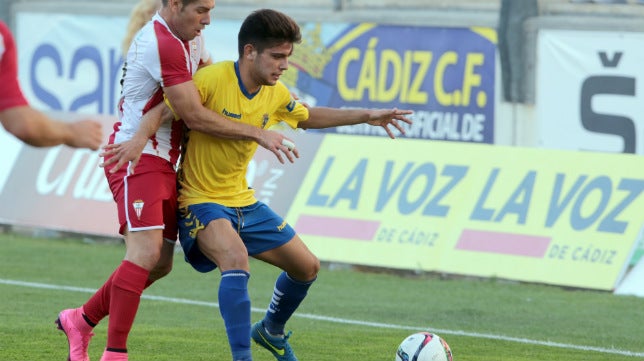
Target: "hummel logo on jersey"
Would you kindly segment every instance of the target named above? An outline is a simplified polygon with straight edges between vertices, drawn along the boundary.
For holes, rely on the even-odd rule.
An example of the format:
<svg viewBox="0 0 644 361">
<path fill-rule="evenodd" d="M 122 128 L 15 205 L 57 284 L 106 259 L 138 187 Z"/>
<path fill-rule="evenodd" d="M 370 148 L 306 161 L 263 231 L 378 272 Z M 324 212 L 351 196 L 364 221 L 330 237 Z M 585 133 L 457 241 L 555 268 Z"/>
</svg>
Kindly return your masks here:
<svg viewBox="0 0 644 361">
<path fill-rule="evenodd" d="M 242 115 L 240 114 L 234 113 L 229 111 L 224 108 L 222 111 L 222 114 L 231 118 L 237 119 L 241 119 Z"/>
<path fill-rule="evenodd" d="M 142 200 L 135 200 L 132 204 L 137 216 L 137 219 L 140 219 L 142 211 L 144 205 L 144 201 Z"/>
</svg>

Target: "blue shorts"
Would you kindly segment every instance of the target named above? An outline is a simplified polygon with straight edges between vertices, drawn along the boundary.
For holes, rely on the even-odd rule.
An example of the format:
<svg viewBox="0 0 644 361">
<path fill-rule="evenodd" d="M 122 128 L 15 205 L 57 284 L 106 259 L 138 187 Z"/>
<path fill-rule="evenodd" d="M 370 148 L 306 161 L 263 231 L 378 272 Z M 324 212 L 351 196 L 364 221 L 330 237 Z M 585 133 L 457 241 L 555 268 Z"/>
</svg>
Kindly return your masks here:
<svg viewBox="0 0 644 361">
<path fill-rule="evenodd" d="M 202 203 L 188 206 L 180 209 L 178 218 L 179 228 L 179 239 L 185 255 L 185 260 L 193 266 L 198 272 L 208 272 L 213 270 L 218 266 L 201 252 L 196 242 L 198 232 L 203 229 L 212 221 L 218 219 L 227 219 L 242 239 L 250 256 L 255 255 L 279 247 L 292 239 L 295 235 L 293 228 L 264 203 L 259 201 L 249 206 L 236 208 L 227 207 L 214 203 Z"/>
</svg>

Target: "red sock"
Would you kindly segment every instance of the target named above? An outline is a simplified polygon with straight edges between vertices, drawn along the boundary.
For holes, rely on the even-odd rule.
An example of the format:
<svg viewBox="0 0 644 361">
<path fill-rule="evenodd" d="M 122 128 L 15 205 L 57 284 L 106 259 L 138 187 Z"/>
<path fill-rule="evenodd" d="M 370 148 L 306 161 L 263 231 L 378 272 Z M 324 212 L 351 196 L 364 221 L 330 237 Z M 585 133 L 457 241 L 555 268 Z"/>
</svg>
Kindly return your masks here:
<svg viewBox="0 0 644 361">
<path fill-rule="evenodd" d="M 107 348 L 114 350 L 127 350 L 127 338 L 135 318 L 140 301 L 140 297 L 148 281 L 149 271 L 135 264 L 128 261 L 123 261 L 113 275 L 109 311 L 110 317 L 108 327 Z"/>
<path fill-rule="evenodd" d="M 116 269 L 99 290 L 83 305 L 83 313 L 94 325 L 98 324 L 103 318 L 109 314 L 110 296 L 110 292 L 115 272 L 116 273 Z"/>
<path fill-rule="evenodd" d="M 110 291 L 112 286 L 112 281 L 116 272 L 116 269 L 103 285 L 83 306 L 83 313 L 89 321 L 93 323 L 92 328 L 93 327 L 109 314 L 110 302 L 111 295 Z M 154 281 L 148 278 L 144 288 L 148 288 Z"/>
</svg>

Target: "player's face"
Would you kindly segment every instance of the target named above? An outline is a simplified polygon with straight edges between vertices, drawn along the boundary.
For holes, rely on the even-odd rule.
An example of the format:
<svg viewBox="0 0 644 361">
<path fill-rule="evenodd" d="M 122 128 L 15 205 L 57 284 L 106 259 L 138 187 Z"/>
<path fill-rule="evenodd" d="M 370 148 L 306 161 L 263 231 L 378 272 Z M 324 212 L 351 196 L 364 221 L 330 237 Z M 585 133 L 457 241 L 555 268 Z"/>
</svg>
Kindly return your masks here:
<svg viewBox="0 0 644 361">
<path fill-rule="evenodd" d="M 271 86 L 276 84 L 280 77 L 288 68 L 288 59 L 293 50 L 293 44 L 288 42 L 274 47 L 264 49 L 264 51 L 256 57 L 254 66 L 259 85 L 267 85 Z"/>
<path fill-rule="evenodd" d="M 210 12 L 215 7 L 215 0 L 197 0 L 185 6 L 183 4 L 182 0 L 169 0 L 169 5 L 172 9 L 172 15 L 168 23 L 173 32 L 182 40 L 188 41 L 193 39 L 200 34 L 206 25 L 210 24 L 211 16 Z"/>
</svg>

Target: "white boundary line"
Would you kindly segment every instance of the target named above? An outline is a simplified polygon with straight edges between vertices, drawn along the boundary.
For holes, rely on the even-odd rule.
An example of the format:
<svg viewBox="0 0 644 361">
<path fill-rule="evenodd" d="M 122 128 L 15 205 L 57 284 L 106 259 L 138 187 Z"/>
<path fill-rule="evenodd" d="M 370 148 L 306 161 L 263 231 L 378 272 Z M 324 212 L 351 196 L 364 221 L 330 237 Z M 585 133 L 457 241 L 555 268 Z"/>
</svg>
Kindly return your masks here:
<svg viewBox="0 0 644 361">
<path fill-rule="evenodd" d="M 549 341 L 543 341 L 499 335 L 464 331 L 460 330 L 436 329 L 429 330 L 438 334 L 454 335 L 504 341 L 543 346 L 594 352 L 644 358 L 644 352 L 637 352 L 612 348 L 607 348 L 569 344 Z M 293 316 L 303 318 L 312 319 L 335 323 L 356 325 L 379 328 L 390 329 L 397 329 L 413 331 L 428 331 L 428 327 L 408 326 L 364 321 L 347 319 L 304 313 L 295 313 Z M 0 284 L 4 284 L 25 287 L 57 290 L 86 293 L 95 293 L 95 289 L 66 286 L 21 281 L 4 279 L 0 279 Z M 144 299 L 164 302 L 211 307 L 218 308 L 218 303 L 192 300 L 187 299 L 148 295 L 143 294 L 141 298 Z M 262 309 L 253 307 L 251 311 L 259 313 L 264 313 L 266 309 Z"/>
</svg>

